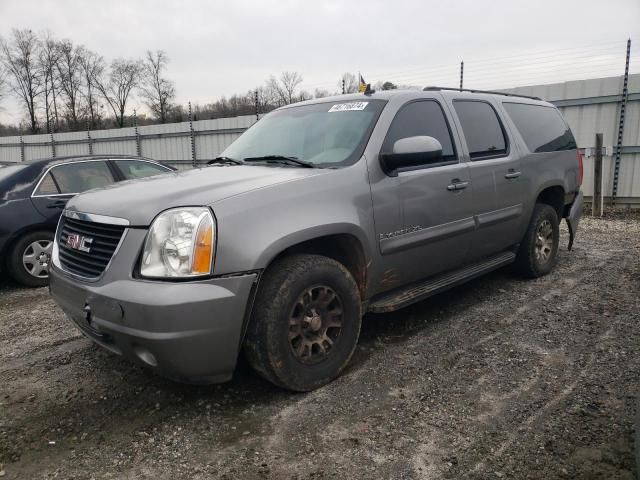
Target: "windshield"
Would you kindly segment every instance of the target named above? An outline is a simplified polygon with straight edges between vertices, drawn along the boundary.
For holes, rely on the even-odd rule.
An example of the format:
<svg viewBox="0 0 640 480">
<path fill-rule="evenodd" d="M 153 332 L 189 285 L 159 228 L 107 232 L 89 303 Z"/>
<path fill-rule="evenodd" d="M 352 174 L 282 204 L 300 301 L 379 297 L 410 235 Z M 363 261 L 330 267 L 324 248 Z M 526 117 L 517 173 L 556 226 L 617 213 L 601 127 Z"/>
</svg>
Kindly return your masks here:
<svg viewBox="0 0 640 480">
<path fill-rule="evenodd" d="M 360 157 L 381 110 L 386 101 L 368 99 L 360 101 L 331 102 L 293 107 L 275 111 L 264 117 L 242 135 L 222 153 L 222 156 L 240 160 L 269 156 L 277 156 L 290 157 L 310 163 L 317 166 L 334 167 L 353 163 Z"/>
</svg>

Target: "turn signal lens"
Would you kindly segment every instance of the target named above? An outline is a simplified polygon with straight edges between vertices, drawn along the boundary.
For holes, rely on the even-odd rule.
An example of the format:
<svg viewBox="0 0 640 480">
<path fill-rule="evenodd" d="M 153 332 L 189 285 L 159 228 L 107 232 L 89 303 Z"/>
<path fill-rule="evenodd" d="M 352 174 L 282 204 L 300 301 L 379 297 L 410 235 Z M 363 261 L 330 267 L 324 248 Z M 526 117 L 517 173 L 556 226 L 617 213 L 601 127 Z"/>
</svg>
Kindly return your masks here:
<svg viewBox="0 0 640 480">
<path fill-rule="evenodd" d="M 205 216 L 201 221 L 197 231 L 194 249 L 192 267 L 192 274 L 207 274 L 211 272 L 211 262 L 213 255 L 213 226 L 210 216 Z"/>
</svg>

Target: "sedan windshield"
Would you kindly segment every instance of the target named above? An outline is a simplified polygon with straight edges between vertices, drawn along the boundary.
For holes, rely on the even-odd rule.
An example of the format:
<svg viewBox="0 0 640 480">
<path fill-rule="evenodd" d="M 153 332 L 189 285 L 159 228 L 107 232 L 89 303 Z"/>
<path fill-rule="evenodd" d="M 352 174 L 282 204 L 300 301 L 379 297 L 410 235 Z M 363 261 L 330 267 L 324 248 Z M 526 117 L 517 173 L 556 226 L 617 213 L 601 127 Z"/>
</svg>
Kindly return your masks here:
<svg viewBox="0 0 640 480">
<path fill-rule="evenodd" d="M 381 110 L 386 102 L 381 100 L 367 99 L 358 101 L 330 102 L 292 107 L 272 112 L 259 121 L 240 137 L 222 153 L 223 157 L 239 160 L 249 159 L 253 163 L 261 161 L 282 166 L 295 166 L 295 160 L 299 160 L 298 167 L 304 162 L 313 166 L 332 167 L 347 165 L 355 162 L 360 157 Z M 294 161 L 286 162 L 284 157 L 288 157 Z"/>
</svg>

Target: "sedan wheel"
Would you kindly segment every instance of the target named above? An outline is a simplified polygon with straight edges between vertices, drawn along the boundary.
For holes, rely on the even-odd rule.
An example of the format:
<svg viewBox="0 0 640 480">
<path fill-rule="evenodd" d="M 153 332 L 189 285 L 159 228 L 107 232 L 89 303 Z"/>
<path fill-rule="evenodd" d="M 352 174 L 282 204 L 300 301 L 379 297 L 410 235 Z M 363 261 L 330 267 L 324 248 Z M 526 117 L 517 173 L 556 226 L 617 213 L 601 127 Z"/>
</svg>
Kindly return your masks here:
<svg viewBox="0 0 640 480">
<path fill-rule="evenodd" d="M 17 282 L 28 287 L 38 287 L 47 286 L 49 279 L 49 266 L 50 268 L 54 236 L 53 232 L 45 230 L 40 230 L 27 233 L 14 242 L 10 248 L 6 260 L 6 265 L 9 275 Z"/>
<path fill-rule="evenodd" d="M 38 240 L 29 244 L 23 253 L 22 260 L 23 265 L 26 271 L 32 276 L 40 279 L 44 279 L 48 278 L 48 272 L 51 256 L 53 242 L 49 240 Z"/>
</svg>

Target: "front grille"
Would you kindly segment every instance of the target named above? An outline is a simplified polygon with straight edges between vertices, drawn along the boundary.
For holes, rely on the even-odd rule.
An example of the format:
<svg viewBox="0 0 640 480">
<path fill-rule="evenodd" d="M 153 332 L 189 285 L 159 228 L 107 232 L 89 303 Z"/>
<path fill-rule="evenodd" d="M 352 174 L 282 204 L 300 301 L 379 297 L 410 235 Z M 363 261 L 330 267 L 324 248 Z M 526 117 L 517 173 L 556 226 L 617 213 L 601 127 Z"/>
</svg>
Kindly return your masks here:
<svg viewBox="0 0 640 480">
<path fill-rule="evenodd" d="M 58 245 L 59 259 L 63 268 L 72 273 L 88 278 L 97 278 L 103 273 L 111 259 L 123 235 L 125 227 L 123 226 L 98 223 L 74 219 L 63 216 L 58 230 Z M 87 245 L 90 251 L 85 252 L 67 245 L 68 238 L 72 233 L 91 240 Z"/>
</svg>

